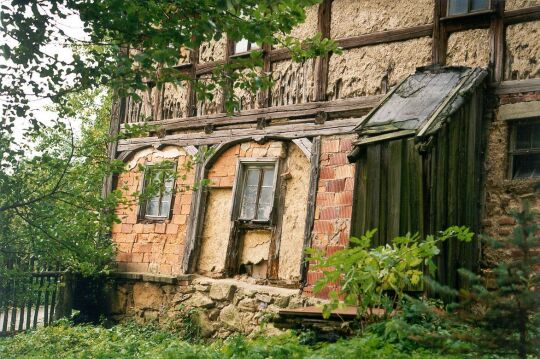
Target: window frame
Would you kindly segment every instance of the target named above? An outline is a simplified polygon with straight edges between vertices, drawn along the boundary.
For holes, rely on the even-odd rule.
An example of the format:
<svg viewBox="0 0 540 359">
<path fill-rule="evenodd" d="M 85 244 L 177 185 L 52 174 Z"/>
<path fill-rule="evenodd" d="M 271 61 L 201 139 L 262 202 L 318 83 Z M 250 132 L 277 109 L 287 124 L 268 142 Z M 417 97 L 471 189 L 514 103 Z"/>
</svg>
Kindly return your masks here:
<svg viewBox="0 0 540 359">
<path fill-rule="evenodd" d="M 175 198 L 176 179 L 175 175 L 177 170 L 177 163 L 176 160 L 170 161 L 173 166 L 169 169 L 173 174 L 171 189 L 171 197 L 168 209 L 164 215 L 160 215 L 163 193 L 159 194 L 160 198 L 158 204 L 158 215 L 156 216 L 147 214 L 147 208 L 150 198 L 146 199 L 141 199 L 139 205 L 138 218 L 139 222 L 162 222 L 171 218 L 173 210 Z M 148 181 L 152 179 L 147 177 L 152 174 L 152 167 L 156 166 L 159 162 L 146 162 L 144 172 L 143 170 L 141 181 L 141 195 L 145 191 Z M 163 169 L 159 172 L 166 171 L 166 169 Z"/>
<path fill-rule="evenodd" d="M 488 4 L 487 8 L 479 10 L 470 10 L 472 0 L 467 0 L 467 11 L 463 13 L 450 14 L 450 2 L 453 0 L 442 0 L 443 2 L 444 15 L 442 19 L 451 18 L 456 18 L 463 17 L 472 16 L 480 14 L 492 13 L 495 9 L 495 5 L 498 0 L 488 0 Z"/>
<path fill-rule="evenodd" d="M 233 195 L 233 207 L 231 215 L 231 220 L 246 226 L 263 227 L 272 226 L 275 212 L 276 198 L 276 191 L 278 179 L 278 174 L 280 166 L 279 158 L 275 157 L 267 157 L 263 158 L 239 158 L 238 160 Z M 272 185 L 272 191 L 271 198 L 272 208 L 268 217 L 268 219 L 252 219 L 240 218 L 245 188 L 245 184 L 247 179 L 246 175 L 249 168 L 259 167 L 260 168 L 273 166 L 274 170 Z M 262 177 L 260 177 L 257 191 L 255 213 L 257 213 Z"/>
<path fill-rule="evenodd" d="M 512 181 L 540 180 L 540 175 L 528 177 L 514 177 L 514 160 L 516 156 L 525 155 L 536 155 L 540 156 L 540 147 L 528 149 L 516 149 L 517 143 L 517 130 L 519 126 L 524 125 L 524 126 L 531 125 L 536 125 L 540 126 L 540 117 L 530 117 L 528 118 L 521 118 L 508 120 L 508 144 L 507 151 L 508 161 L 507 178 Z"/>
<path fill-rule="evenodd" d="M 232 41 L 231 48 L 231 57 L 240 56 L 248 54 L 253 51 L 262 49 L 262 46 L 260 46 L 256 43 L 250 41 L 246 39 L 243 39 L 239 41 Z M 247 41 L 247 51 L 237 52 L 236 49 L 237 44 L 244 40 Z M 257 48 L 253 48 L 253 45 L 257 46 L 255 47 Z"/>
</svg>

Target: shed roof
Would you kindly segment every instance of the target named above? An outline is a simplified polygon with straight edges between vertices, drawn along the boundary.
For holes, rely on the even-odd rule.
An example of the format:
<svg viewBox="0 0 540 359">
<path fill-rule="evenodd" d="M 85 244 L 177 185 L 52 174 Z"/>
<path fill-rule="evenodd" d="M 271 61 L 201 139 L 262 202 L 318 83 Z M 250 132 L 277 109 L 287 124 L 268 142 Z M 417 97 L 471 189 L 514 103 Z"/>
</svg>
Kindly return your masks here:
<svg viewBox="0 0 540 359">
<path fill-rule="evenodd" d="M 455 112 L 465 101 L 467 93 L 477 88 L 483 81 L 487 75 L 487 71 L 479 68 L 430 66 L 428 67 L 418 68 L 416 72 L 408 77 L 392 90 L 362 121 L 355 129 L 361 136 L 365 135 L 370 136 L 377 135 L 383 140 L 393 137 L 390 133 L 400 136 L 415 135 L 419 137 L 424 137 L 436 131 L 448 116 Z M 357 143 L 372 142 L 376 139 L 365 138 Z"/>
</svg>

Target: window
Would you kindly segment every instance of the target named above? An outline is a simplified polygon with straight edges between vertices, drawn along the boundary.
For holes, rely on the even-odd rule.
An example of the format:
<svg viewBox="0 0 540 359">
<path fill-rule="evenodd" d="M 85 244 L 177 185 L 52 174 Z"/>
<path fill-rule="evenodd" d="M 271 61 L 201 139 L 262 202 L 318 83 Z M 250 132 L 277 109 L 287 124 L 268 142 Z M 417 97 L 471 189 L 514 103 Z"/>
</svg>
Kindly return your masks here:
<svg viewBox="0 0 540 359">
<path fill-rule="evenodd" d="M 540 119 L 534 119 L 532 120 L 520 121 L 512 124 L 510 129 L 509 154 L 509 177 L 513 179 L 523 179 L 536 177 L 540 177 Z"/>
<path fill-rule="evenodd" d="M 234 43 L 234 54 L 238 54 L 247 52 L 258 49 L 259 47 L 256 43 L 250 42 L 246 39 L 243 39 L 239 41 Z"/>
<path fill-rule="evenodd" d="M 271 216 L 274 203 L 274 197 L 277 169 L 277 161 L 273 160 L 261 159 L 262 160 L 247 161 L 241 160 L 239 167 L 239 174 L 237 182 L 236 199 L 236 207 L 237 219 L 244 222 L 261 223 L 266 223 L 271 221 Z"/>
<path fill-rule="evenodd" d="M 144 199 L 141 203 L 140 218 L 159 220 L 168 218 L 170 214 L 171 206 L 173 199 L 175 174 L 175 165 L 168 169 L 167 166 L 147 165 L 144 175 L 143 191 Z"/>
<path fill-rule="evenodd" d="M 448 0 L 447 14 L 448 16 L 459 15 L 467 14 L 490 9 L 491 1 L 489 0 Z"/>
</svg>

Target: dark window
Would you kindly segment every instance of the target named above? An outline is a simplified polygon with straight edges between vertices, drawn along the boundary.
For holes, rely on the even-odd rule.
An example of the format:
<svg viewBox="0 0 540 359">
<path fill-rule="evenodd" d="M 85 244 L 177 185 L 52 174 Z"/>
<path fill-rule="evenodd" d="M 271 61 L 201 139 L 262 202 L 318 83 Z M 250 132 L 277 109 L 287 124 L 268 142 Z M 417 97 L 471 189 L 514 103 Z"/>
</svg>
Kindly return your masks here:
<svg viewBox="0 0 540 359">
<path fill-rule="evenodd" d="M 238 204 L 237 219 L 244 221 L 263 222 L 270 222 L 271 215 L 274 202 L 274 197 L 276 178 L 276 161 L 265 161 L 261 162 L 240 162 L 241 166 L 237 185 L 237 195 L 236 199 Z"/>
<path fill-rule="evenodd" d="M 241 39 L 243 40 L 234 43 L 234 54 L 238 54 L 247 52 L 258 49 L 260 47 L 255 43 L 250 42 L 246 39 Z"/>
<path fill-rule="evenodd" d="M 448 4 L 447 13 L 448 16 L 466 14 L 490 9 L 490 0 L 448 0 Z"/>
<path fill-rule="evenodd" d="M 173 198 L 175 176 L 174 175 L 174 166 L 171 168 L 157 168 L 157 166 L 147 166 L 144 176 L 143 196 L 144 200 L 141 206 L 141 217 L 148 219 L 164 219 L 169 217 L 171 207 Z"/>
<path fill-rule="evenodd" d="M 510 132 L 509 161 L 510 165 L 509 172 L 511 178 L 516 179 L 531 178 L 540 176 L 540 120 L 536 119 L 516 122 L 511 125 Z"/>
</svg>

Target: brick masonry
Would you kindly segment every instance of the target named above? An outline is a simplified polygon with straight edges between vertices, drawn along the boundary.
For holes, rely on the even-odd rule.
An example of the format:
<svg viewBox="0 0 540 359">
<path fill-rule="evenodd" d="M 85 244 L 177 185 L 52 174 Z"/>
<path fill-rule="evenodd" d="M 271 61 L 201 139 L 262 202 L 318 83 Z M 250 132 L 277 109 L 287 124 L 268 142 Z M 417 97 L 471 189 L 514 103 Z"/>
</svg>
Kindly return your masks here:
<svg viewBox="0 0 540 359">
<path fill-rule="evenodd" d="M 137 272 L 144 272 L 166 274 L 181 274 L 181 263 L 192 195 L 191 187 L 194 181 L 193 172 L 187 168 L 186 163 L 191 159 L 180 149 L 177 157 L 165 159 L 177 161 L 178 178 L 175 184 L 176 191 L 172 211 L 172 216 L 167 220 L 156 222 L 137 219 L 139 206 L 132 194 L 141 191 L 142 175 L 137 166 L 147 161 L 156 162 L 164 159 L 163 152 L 155 151 L 132 161 L 131 169 L 118 177 L 118 187 L 127 199 L 132 200 L 129 205 L 119 206 L 116 212 L 122 223 L 112 225 L 112 231 L 113 239 L 117 246 L 117 267 L 118 271 Z M 181 177 L 185 175 L 185 180 Z"/>
</svg>

